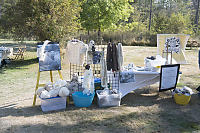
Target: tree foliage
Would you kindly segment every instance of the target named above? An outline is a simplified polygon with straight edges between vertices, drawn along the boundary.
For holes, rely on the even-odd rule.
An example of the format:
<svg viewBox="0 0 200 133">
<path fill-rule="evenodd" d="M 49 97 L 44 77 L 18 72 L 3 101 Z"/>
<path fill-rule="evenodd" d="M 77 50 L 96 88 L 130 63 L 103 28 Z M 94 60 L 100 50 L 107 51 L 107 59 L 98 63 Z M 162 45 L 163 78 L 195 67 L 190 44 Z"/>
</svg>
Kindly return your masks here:
<svg viewBox="0 0 200 133">
<path fill-rule="evenodd" d="M 132 11 L 132 8 L 128 1 L 129 0 L 85 0 L 82 5 L 82 10 L 80 14 L 81 26 L 87 30 L 102 30 L 115 27 L 119 22 L 120 21 L 127 21 L 129 16 Z"/>
<path fill-rule="evenodd" d="M 4 30 L 4 31 L 8 31 L 12 33 L 16 36 L 14 37 L 20 39 L 26 38 L 35 37 L 40 40 L 43 41 L 41 40 L 49 39 L 53 41 L 59 41 L 65 38 L 70 34 L 75 32 L 78 26 L 78 19 L 80 8 L 78 0 L 16 0 L 16 2 L 8 6 L 4 5 L 1 24 Z"/>
<path fill-rule="evenodd" d="M 0 4 L 1 5 L 0 32 L 6 32 L 12 34 L 16 38 L 20 39 L 27 38 L 34 38 L 41 40 L 49 39 L 53 41 L 59 41 L 76 32 L 77 29 L 81 29 L 87 31 L 103 31 L 110 34 L 115 32 L 121 34 L 133 34 L 133 36 L 129 36 L 129 38 L 142 38 L 149 35 L 154 36 L 159 33 L 183 33 L 198 37 L 200 36 L 199 13 L 199 0 L 3 0 Z"/>
</svg>

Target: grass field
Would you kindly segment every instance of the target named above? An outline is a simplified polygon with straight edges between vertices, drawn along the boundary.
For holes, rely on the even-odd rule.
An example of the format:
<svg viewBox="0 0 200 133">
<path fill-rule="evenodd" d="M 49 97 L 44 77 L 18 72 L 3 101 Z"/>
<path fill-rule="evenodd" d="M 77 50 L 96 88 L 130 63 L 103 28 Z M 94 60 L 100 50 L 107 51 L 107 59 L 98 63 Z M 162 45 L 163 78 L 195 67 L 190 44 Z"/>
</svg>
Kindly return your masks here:
<svg viewBox="0 0 200 133">
<path fill-rule="evenodd" d="M 71 104 L 65 109 L 67 110 L 47 113 L 43 113 L 40 108 L 40 101 L 38 97 L 37 101 L 37 105 L 32 108 L 32 104 L 38 69 L 38 62 L 36 56 L 36 45 L 31 42 L 26 42 L 28 49 L 25 55 L 25 60 L 12 61 L 7 67 L 0 69 L 0 132 L 17 133 L 33 133 L 38 132 L 42 133 L 69 132 L 78 132 L 76 133 L 85 132 L 85 133 L 92 132 L 100 132 L 104 133 L 111 132 L 115 133 L 130 132 L 151 132 L 149 133 L 156 132 L 200 132 L 200 98 L 197 94 L 193 95 L 189 104 L 185 106 L 182 106 L 175 104 L 170 92 L 158 93 L 158 84 L 139 89 L 134 92 L 130 93 L 123 98 L 122 99 L 120 107 L 99 108 L 95 99 L 91 107 L 87 108 L 76 108 Z M 200 78 L 198 64 L 198 50 L 186 50 L 186 58 L 189 64 L 180 66 L 182 73 L 179 86 L 185 85 L 192 88 L 196 94 L 195 88 L 199 86 Z M 130 47 L 124 47 L 125 61 L 125 65 L 132 62 L 138 66 L 144 66 L 144 58 L 148 56 L 156 55 L 156 47 Z M 69 67 L 64 58 L 63 60 L 62 67 L 62 74 L 65 80 L 69 80 Z M 44 84 L 50 80 L 48 72 L 42 72 L 41 76 L 41 80 Z M 0 45 L 13 46 L 18 46 L 13 42 L 6 43 L 0 40 Z M 58 79 L 58 74 L 54 71 L 54 80 Z"/>
</svg>

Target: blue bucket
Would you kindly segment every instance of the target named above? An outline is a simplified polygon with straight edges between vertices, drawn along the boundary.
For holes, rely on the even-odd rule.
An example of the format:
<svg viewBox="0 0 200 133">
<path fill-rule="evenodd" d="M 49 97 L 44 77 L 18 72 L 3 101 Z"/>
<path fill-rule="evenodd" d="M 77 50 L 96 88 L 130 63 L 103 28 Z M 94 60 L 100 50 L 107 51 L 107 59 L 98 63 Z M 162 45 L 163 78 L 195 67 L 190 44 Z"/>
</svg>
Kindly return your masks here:
<svg viewBox="0 0 200 133">
<path fill-rule="evenodd" d="M 88 95 L 84 94 L 81 92 L 76 92 L 72 94 L 72 96 L 74 103 L 76 107 L 89 107 L 91 105 L 94 98 L 95 92 L 92 94 Z"/>
</svg>

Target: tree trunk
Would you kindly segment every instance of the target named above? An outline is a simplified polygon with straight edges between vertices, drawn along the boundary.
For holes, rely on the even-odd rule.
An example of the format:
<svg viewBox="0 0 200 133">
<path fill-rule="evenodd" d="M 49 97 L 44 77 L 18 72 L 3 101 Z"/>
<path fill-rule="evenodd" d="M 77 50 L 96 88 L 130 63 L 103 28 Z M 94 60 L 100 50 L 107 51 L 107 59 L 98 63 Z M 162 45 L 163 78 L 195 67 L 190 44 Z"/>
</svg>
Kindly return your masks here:
<svg viewBox="0 0 200 133">
<path fill-rule="evenodd" d="M 195 19 L 194 23 L 196 28 L 198 27 L 199 13 L 199 4 L 200 0 L 197 0 L 197 4 L 196 8 Z"/>
<path fill-rule="evenodd" d="M 152 0 L 150 0 L 150 10 L 149 23 L 149 32 L 151 28 L 151 24 L 152 14 Z"/>
<path fill-rule="evenodd" d="M 100 39 L 101 35 L 101 31 L 99 26 L 98 33 L 98 39 Z"/>
<path fill-rule="evenodd" d="M 199 8 L 200 0 L 195 0 L 197 1 L 193 0 L 193 4 L 195 9 L 196 9 L 194 23 L 194 29 L 193 29 L 196 34 L 196 32 L 198 27 L 199 15 Z"/>
</svg>

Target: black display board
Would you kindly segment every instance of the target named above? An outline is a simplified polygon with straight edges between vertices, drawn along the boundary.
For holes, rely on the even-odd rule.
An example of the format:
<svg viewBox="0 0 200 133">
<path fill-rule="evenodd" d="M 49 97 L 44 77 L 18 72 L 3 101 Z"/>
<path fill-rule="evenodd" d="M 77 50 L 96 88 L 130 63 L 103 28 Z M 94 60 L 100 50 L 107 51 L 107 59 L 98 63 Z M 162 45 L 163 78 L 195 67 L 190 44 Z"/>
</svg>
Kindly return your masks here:
<svg viewBox="0 0 200 133">
<path fill-rule="evenodd" d="M 160 80 L 159 91 L 160 92 L 169 90 L 177 88 L 176 87 L 177 83 L 179 74 L 180 64 L 174 64 L 170 65 L 165 65 L 161 66 Z"/>
</svg>

